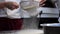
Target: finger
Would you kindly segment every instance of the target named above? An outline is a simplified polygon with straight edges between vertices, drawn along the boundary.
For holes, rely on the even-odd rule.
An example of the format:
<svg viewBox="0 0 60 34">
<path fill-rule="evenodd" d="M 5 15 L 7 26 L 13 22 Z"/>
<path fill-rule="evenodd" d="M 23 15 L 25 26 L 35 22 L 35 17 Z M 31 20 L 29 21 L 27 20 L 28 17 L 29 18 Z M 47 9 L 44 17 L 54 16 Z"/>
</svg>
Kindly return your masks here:
<svg viewBox="0 0 60 34">
<path fill-rule="evenodd" d="M 12 6 L 11 10 L 12 10 L 16 9 L 16 7 Z"/>
<path fill-rule="evenodd" d="M 42 5 L 39 6 L 41 7 L 45 5 L 46 4 L 42 4 Z"/>
<path fill-rule="evenodd" d="M 42 4 L 47 1 L 43 1 L 39 3 Z"/>
<path fill-rule="evenodd" d="M 10 8 L 11 10 L 19 8 L 19 6 L 11 6 Z"/>
<path fill-rule="evenodd" d="M 12 3 L 16 6 L 18 6 L 20 5 L 16 3 L 16 2 Z"/>
<path fill-rule="evenodd" d="M 42 4 L 47 1 L 45 0 L 43 0 L 39 3 Z"/>
<path fill-rule="evenodd" d="M 42 0 L 39 2 L 43 2 L 47 0 Z"/>
<path fill-rule="evenodd" d="M 14 6 L 17 8 L 16 9 L 20 7 L 18 6 Z"/>
<path fill-rule="evenodd" d="M 18 8 L 19 8 L 19 5 L 15 5 L 17 4 L 13 5 L 13 7 Z"/>
<path fill-rule="evenodd" d="M 6 8 L 11 9 L 13 7 L 8 7 Z"/>
<path fill-rule="evenodd" d="M 12 10 L 14 10 L 14 8 L 9 9 Z"/>
</svg>

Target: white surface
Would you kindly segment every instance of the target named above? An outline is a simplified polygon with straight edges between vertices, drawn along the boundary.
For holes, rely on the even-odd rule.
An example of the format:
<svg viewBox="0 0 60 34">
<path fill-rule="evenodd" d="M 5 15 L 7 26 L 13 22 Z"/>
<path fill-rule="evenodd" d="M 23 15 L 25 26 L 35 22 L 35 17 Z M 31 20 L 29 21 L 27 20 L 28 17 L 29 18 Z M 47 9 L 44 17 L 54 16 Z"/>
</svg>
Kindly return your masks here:
<svg viewBox="0 0 60 34">
<path fill-rule="evenodd" d="M 0 34 L 43 34 L 43 30 L 39 30 L 33 29 L 26 29 L 28 30 L 24 30 L 12 31 L 4 31 L 0 32 Z"/>
<path fill-rule="evenodd" d="M 11 10 L 7 8 L 6 9 L 6 10 L 8 17 L 13 19 L 14 18 L 21 18 L 21 16 L 20 11 L 21 13 L 20 9 L 20 5 L 19 8 L 12 10 Z M 19 6 L 21 1 L 22 0 L 4 0 L 7 2 L 14 2 L 18 3 Z"/>
<path fill-rule="evenodd" d="M 18 33 L 19 34 L 19 33 L 22 34 L 43 34 L 43 31 L 42 30 L 38 30 L 34 29 L 36 30 L 32 29 L 28 30 L 30 29 L 26 30 L 23 30 Z"/>
</svg>

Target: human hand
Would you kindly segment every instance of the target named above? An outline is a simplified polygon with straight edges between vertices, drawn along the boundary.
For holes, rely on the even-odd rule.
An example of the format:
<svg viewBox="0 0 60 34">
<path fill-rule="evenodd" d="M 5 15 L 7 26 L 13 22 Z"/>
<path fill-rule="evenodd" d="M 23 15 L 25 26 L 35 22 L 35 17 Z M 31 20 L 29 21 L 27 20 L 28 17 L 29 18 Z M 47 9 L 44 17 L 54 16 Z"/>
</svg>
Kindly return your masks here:
<svg viewBox="0 0 60 34">
<path fill-rule="evenodd" d="M 47 0 L 41 0 L 39 4 L 39 6 L 44 6 L 46 1 Z"/>
<path fill-rule="evenodd" d="M 13 10 L 19 8 L 19 5 L 15 2 L 7 2 L 6 5 L 7 8 Z"/>
</svg>

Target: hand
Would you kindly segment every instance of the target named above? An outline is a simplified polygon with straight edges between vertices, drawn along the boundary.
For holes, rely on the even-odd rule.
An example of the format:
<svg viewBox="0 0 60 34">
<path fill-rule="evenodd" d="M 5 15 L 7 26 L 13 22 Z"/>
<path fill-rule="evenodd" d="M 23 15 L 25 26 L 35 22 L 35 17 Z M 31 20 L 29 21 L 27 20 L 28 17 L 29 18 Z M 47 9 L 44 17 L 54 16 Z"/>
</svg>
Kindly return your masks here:
<svg viewBox="0 0 60 34">
<path fill-rule="evenodd" d="M 42 6 L 46 5 L 45 4 L 44 2 L 46 2 L 46 0 L 41 0 L 39 5 Z"/>
<path fill-rule="evenodd" d="M 6 5 L 7 8 L 13 10 L 19 8 L 19 5 L 15 2 L 7 2 Z"/>
</svg>

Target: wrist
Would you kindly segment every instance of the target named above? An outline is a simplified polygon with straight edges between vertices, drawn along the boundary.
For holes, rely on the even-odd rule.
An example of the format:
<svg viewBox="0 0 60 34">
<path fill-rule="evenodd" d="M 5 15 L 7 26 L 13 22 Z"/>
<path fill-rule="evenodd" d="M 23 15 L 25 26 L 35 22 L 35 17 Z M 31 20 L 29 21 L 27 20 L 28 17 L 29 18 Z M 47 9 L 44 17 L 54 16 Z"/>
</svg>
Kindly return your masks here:
<svg viewBox="0 0 60 34">
<path fill-rule="evenodd" d="M 0 9 L 6 8 L 5 7 L 5 2 L 0 2 Z"/>
<path fill-rule="evenodd" d="M 7 7 L 8 2 L 5 2 L 3 3 L 4 7 Z"/>
<path fill-rule="evenodd" d="M 2 2 L 1 4 L 3 5 L 0 7 L 5 8 L 7 3 L 7 2 Z"/>
</svg>

